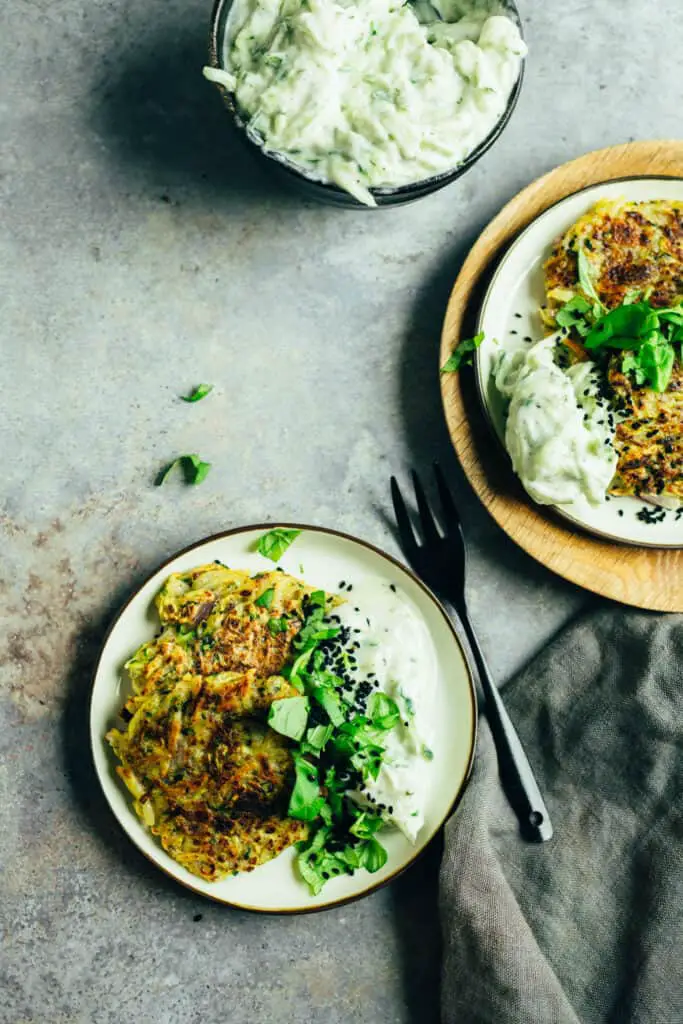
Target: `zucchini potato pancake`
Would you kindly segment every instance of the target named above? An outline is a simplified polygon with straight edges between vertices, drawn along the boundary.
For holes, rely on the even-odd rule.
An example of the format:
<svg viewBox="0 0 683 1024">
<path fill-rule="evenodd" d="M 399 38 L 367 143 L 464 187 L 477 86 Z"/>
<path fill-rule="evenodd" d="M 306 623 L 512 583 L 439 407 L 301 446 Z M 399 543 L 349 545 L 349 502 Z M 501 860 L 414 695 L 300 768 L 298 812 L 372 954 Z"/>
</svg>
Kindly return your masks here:
<svg viewBox="0 0 683 1024">
<path fill-rule="evenodd" d="M 656 308 L 672 307 L 683 301 L 683 202 L 659 200 L 638 202 L 602 200 L 558 239 L 544 268 L 547 305 L 540 313 L 549 330 L 557 330 L 555 316 L 559 308 L 579 294 L 587 297 L 579 285 L 578 252 L 583 248 L 595 292 L 607 311 L 644 296 Z M 619 460 L 609 494 L 671 499 L 673 504 L 683 501 L 683 368 L 678 358 L 666 391 L 660 392 L 636 384 L 632 376 L 621 372 L 621 358 L 613 356 L 607 371 L 607 395 L 622 415 L 616 429 L 614 445 Z M 572 355 L 585 358 L 579 339 L 568 339 Z"/>
<path fill-rule="evenodd" d="M 544 269 L 548 311 L 550 315 L 579 292 L 577 253 L 583 247 L 589 262 L 596 292 L 606 309 L 614 309 L 635 293 L 649 292 L 649 301 L 656 307 L 674 306 L 683 299 L 683 203 L 660 200 L 637 202 L 602 200 L 577 221 L 555 244 Z"/>
<path fill-rule="evenodd" d="M 303 604 L 311 589 L 280 570 L 251 576 L 215 563 L 170 576 L 155 600 L 162 627 L 158 636 L 138 649 L 126 666 L 134 692 L 123 707 L 124 729 L 113 728 L 106 736 L 121 764 L 116 769 L 134 798 L 133 808 L 170 855 L 195 875 L 211 880 L 259 866 L 308 834 L 306 825 L 285 816 L 293 781 L 293 764 L 288 741 L 264 724 L 272 701 L 299 694 L 279 673 L 292 654 L 292 641 L 302 625 Z"/>
</svg>

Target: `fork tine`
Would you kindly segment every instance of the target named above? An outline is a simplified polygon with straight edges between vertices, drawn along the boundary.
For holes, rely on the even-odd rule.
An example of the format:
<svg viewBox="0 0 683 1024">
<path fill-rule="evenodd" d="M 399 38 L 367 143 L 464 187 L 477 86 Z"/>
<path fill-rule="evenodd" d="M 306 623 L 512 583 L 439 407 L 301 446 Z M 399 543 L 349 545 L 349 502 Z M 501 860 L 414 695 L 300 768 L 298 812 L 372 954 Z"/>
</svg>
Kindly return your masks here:
<svg viewBox="0 0 683 1024">
<path fill-rule="evenodd" d="M 431 542 L 438 541 L 440 537 L 434 517 L 431 510 L 424 490 L 420 480 L 416 472 L 412 469 L 411 473 L 420 520 L 424 536 L 426 542 Z"/>
<path fill-rule="evenodd" d="M 446 525 L 450 529 L 457 530 L 461 528 L 461 523 L 458 511 L 449 488 L 446 481 L 445 476 L 439 464 L 435 461 L 433 468 L 440 500 Z"/>
<path fill-rule="evenodd" d="M 418 546 L 405 503 L 396 478 L 392 476 L 390 482 L 392 500 L 401 544 L 405 554 L 411 562 L 418 553 Z"/>
</svg>

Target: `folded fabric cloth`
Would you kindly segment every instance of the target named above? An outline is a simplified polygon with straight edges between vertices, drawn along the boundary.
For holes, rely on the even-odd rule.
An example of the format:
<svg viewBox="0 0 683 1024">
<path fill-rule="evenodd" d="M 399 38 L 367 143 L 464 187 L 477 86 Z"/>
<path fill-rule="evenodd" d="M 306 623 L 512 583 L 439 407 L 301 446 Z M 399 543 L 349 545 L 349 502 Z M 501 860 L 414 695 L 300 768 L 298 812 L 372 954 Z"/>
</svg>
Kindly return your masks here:
<svg viewBox="0 0 683 1024">
<path fill-rule="evenodd" d="M 444 1024 L 631 1024 L 680 1024 L 683 1020 L 683 792 L 683 617 L 630 612 L 610 606 L 572 625 L 503 691 L 506 703 L 537 774 L 556 833 L 550 843 L 535 845 L 520 839 L 516 819 L 502 792 L 490 730 L 482 719 L 474 774 L 459 810 L 446 827 L 440 886 L 440 909 L 444 943 L 442 1002 Z"/>
</svg>

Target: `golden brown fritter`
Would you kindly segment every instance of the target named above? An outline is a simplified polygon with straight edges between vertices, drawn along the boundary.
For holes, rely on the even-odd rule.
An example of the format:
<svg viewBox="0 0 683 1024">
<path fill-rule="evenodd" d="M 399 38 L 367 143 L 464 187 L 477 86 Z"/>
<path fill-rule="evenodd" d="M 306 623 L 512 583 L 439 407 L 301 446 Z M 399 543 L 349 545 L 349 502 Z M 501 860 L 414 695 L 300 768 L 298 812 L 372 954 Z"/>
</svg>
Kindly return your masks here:
<svg viewBox="0 0 683 1024">
<path fill-rule="evenodd" d="M 107 738 L 121 763 L 116 769 L 134 797 L 134 809 L 173 857 L 201 878 L 216 879 L 227 873 L 252 869 L 306 835 L 306 826 L 285 816 L 294 773 L 288 741 L 264 724 L 272 701 L 299 695 L 297 690 L 279 674 L 292 654 L 292 641 L 302 626 L 307 586 L 279 570 L 252 576 L 215 563 L 170 576 L 155 599 L 163 627 L 157 638 L 142 645 L 126 665 L 133 691 L 122 712 L 127 727 L 110 731 Z"/>
<path fill-rule="evenodd" d="M 135 693 L 148 693 L 152 689 L 171 685 L 188 672 L 207 675 L 223 672 L 242 672 L 252 669 L 262 678 L 278 674 L 291 653 L 291 643 L 301 627 L 302 602 L 310 590 L 302 582 L 278 570 L 250 577 L 247 573 L 228 569 L 215 563 L 183 573 L 170 575 L 155 600 L 164 628 L 157 638 L 141 646 L 126 665 Z"/>
<path fill-rule="evenodd" d="M 555 243 L 545 268 L 547 307 L 540 312 L 549 331 L 556 330 L 555 312 L 577 294 L 583 294 L 579 284 L 577 252 L 582 248 L 587 259 L 594 288 L 606 310 L 616 308 L 624 302 L 646 298 L 655 308 L 674 306 L 683 301 L 683 202 L 658 200 L 639 202 L 601 200 Z M 622 354 L 609 359 L 608 379 L 614 404 L 627 416 L 616 428 L 615 447 L 618 457 L 617 472 L 608 493 L 683 499 L 683 371 L 678 357 L 670 384 L 663 394 L 640 386 L 621 372 Z M 587 358 L 578 336 L 564 340 L 573 359 Z"/>
<path fill-rule="evenodd" d="M 611 360 L 608 378 L 618 406 L 629 414 L 627 418 L 617 424 L 614 444 L 619 458 L 616 474 L 609 491 L 616 495 L 654 495 L 683 499 L 683 368 L 679 362 L 675 364 L 671 381 L 666 391 L 661 394 L 648 388 L 636 386 L 631 377 L 620 372 L 621 358 L 617 356 Z"/>
<path fill-rule="evenodd" d="M 251 870 L 306 834 L 303 825 L 284 816 L 292 782 L 292 760 L 287 741 L 267 726 L 250 717 L 232 718 L 234 691 L 233 679 L 227 678 L 223 687 L 216 679 L 211 687 L 200 677 L 187 676 L 168 692 L 156 691 L 145 697 L 135 697 L 135 711 L 125 731 L 111 730 L 107 737 L 121 763 L 116 769 L 134 797 L 134 809 L 167 851 L 194 873 L 211 880 L 231 871 Z M 229 712 L 220 710 L 227 701 Z"/>
<path fill-rule="evenodd" d="M 675 305 L 683 299 L 683 203 L 659 200 L 642 202 L 628 202 L 624 200 L 602 200 L 582 217 L 554 244 L 551 255 L 545 265 L 545 283 L 549 315 L 573 297 L 579 288 L 578 279 L 577 252 L 582 246 L 588 260 L 595 289 L 605 307 L 611 309 L 621 305 L 626 298 L 647 293 L 652 306 L 662 307 Z"/>
</svg>

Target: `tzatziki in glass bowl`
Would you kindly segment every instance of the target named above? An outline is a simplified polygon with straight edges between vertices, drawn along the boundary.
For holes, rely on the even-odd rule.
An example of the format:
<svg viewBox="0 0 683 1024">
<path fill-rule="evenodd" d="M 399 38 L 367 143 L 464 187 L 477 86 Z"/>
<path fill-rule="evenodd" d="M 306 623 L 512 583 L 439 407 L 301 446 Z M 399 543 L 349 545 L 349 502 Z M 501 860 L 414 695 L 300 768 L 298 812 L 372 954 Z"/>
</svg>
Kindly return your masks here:
<svg viewBox="0 0 683 1024">
<path fill-rule="evenodd" d="M 490 147 L 508 122 L 520 92 L 526 49 L 513 0 L 313 0 L 216 0 L 211 26 L 210 65 L 203 70 L 206 78 L 217 85 L 242 136 L 259 155 L 309 195 L 335 205 L 362 208 L 402 204 L 429 194 L 462 176 Z"/>
</svg>

